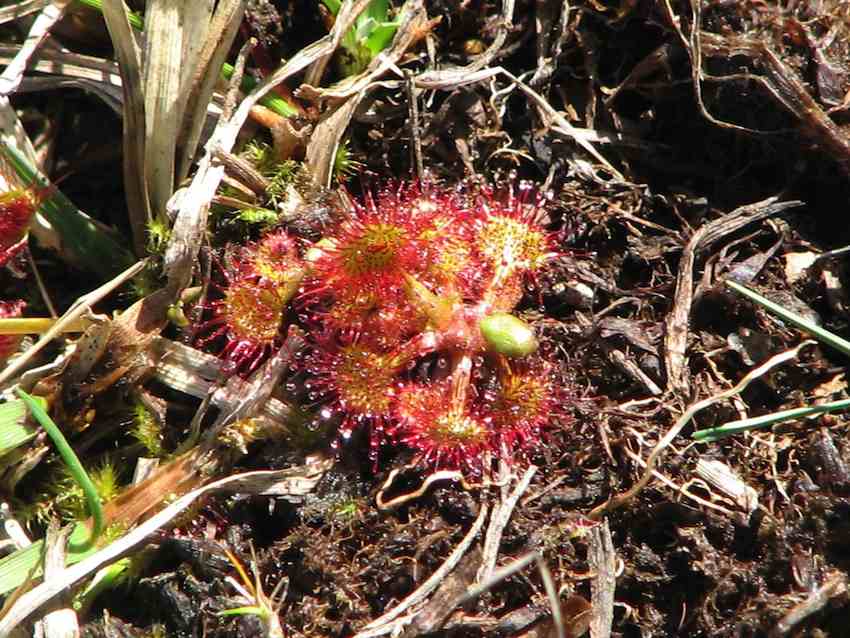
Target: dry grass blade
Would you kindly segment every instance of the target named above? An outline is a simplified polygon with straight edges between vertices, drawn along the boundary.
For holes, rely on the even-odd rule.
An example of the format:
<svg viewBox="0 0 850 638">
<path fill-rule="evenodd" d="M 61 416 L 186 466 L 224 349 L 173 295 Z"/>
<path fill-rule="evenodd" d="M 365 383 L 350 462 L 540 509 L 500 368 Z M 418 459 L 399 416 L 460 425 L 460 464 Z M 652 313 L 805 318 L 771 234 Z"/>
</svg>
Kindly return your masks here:
<svg viewBox="0 0 850 638">
<path fill-rule="evenodd" d="M 73 86 L 95 94 L 120 115 L 122 114 L 122 102 L 121 79 L 116 62 L 66 51 L 42 50 L 30 60 L 27 70 L 53 75 L 58 77 L 25 77 L 19 87 L 17 92 L 51 90 Z M 11 63 L 21 47 L 0 46 L 0 65 Z"/>
<path fill-rule="evenodd" d="M 480 583 L 489 578 L 494 571 L 503 532 L 509 521 L 519 499 L 527 490 L 533 477 L 538 468 L 533 465 L 528 468 L 511 493 L 507 494 L 504 487 L 501 501 L 494 510 L 485 538 L 482 562 L 477 574 L 476 581 Z"/>
<path fill-rule="evenodd" d="M 244 12 L 244 3 L 239 0 L 227 0 L 219 3 L 209 22 L 209 27 L 206 34 L 201 34 L 200 38 L 204 45 L 189 59 L 198 60 L 189 79 L 189 90 L 185 111 L 185 124 L 178 139 L 178 181 L 182 181 L 188 174 L 189 168 L 197 148 L 209 103 L 219 76 L 219 72 L 232 43 Z"/>
<path fill-rule="evenodd" d="M 67 594 L 54 603 L 48 606 L 47 612 L 41 621 L 44 638 L 72 638 L 79 635 L 79 622 L 75 611 L 62 598 L 68 598 Z M 71 528 L 60 530 L 57 524 L 51 524 L 47 531 L 45 539 L 44 577 L 47 582 L 64 568 L 66 557 L 65 548 Z"/>
<path fill-rule="evenodd" d="M 52 2 L 50 0 L 25 0 L 6 7 L 0 8 L 0 24 L 13 21 L 19 18 L 41 10 Z"/>
<path fill-rule="evenodd" d="M 196 0 L 190 3 L 183 3 L 185 13 L 180 24 L 181 34 L 182 63 L 180 67 L 180 91 L 188 94 L 196 81 L 196 68 L 201 52 L 210 42 L 208 37 L 210 22 L 213 16 L 215 0 Z"/>
<path fill-rule="evenodd" d="M 144 171 L 153 216 L 161 218 L 165 211 L 167 202 L 173 192 L 175 173 L 175 142 L 181 129 L 188 90 L 188 86 L 182 83 L 185 66 L 192 66 L 191 60 L 183 58 L 189 29 L 190 16 L 199 17 L 198 12 L 187 7 L 208 4 L 208 0 L 186 3 L 181 0 L 153 0 L 147 7 L 145 23 L 145 41 L 143 87 L 145 103 L 145 142 Z"/>
<path fill-rule="evenodd" d="M 298 52 L 283 66 L 272 74 L 243 100 L 231 117 L 221 119 L 207 145 L 207 150 L 188 188 L 172 201 L 176 208 L 176 217 L 171 240 L 165 253 L 165 268 L 169 281 L 169 288 L 174 294 L 186 287 L 191 279 L 191 273 L 197 254 L 200 238 L 205 231 L 206 213 L 224 174 L 224 166 L 214 160 L 215 153 L 231 151 L 241 127 L 247 119 L 253 106 L 274 87 L 305 68 L 321 56 L 333 50 L 331 38 L 327 36 Z"/>
<path fill-rule="evenodd" d="M 221 410 L 215 421 L 204 433 L 205 441 L 214 448 L 217 443 L 217 435 L 227 424 L 259 414 L 268 402 L 274 389 L 285 371 L 291 363 L 294 355 L 303 348 L 303 343 L 299 337 L 290 336 L 278 350 L 266 363 L 253 373 L 247 385 L 235 377 L 238 394 L 233 391 L 229 382 L 222 387 L 216 389 L 209 398 L 210 404 L 228 407 Z"/>
<path fill-rule="evenodd" d="M 316 183 L 329 189 L 333 176 L 333 166 L 338 149 L 349 123 L 356 109 L 365 94 L 365 90 L 348 98 L 345 103 L 323 119 L 317 126 L 310 138 L 306 153 L 306 163 L 312 176 Z"/>
<path fill-rule="evenodd" d="M 48 35 L 50 30 L 63 16 L 71 0 L 54 0 L 50 5 L 44 8 L 34 21 L 24 42 L 14 59 L 7 67 L 0 78 L 0 94 L 5 96 L 14 92 L 19 85 L 31 57 Z"/>
<path fill-rule="evenodd" d="M 165 256 L 165 268 L 169 283 L 168 289 L 174 298 L 191 282 L 197 256 L 207 227 L 206 221 L 212 199 L 224 174 L 224 165 L 213 165 L 213 160 L 221 154 L 232 149 L 239 127 L 229 127 L 237 87 L 241 79 L 248 50 L 253 45 L 250 41 L 245 43 L 239 52 L 231 81 L 231 86 L 225 99 L 220 119 L 196 174 L 188 188 L 177 192 L 169 202 L 169 218 L 175 219 L 169 244 Z M 224 145 L 218 142 L 218 135 L 229 137 Z"/>
<path fill-rule="evenodd" d="M 144 253 L 146 240 L 146 226 L 150 216 L 150 202 L 144 180 L 145 138 L 145 107 L 142 89 L 141 56 L 129 20 L 127 7 L 122 0 L 103 0 L 102 6 L 104 18 L 112 40 L 121 75 L 124 99 L 123 118 L 123 171 L 128 213 L 135 251 L 140 255 Z"/>
<path fill-rule="evenodd" d="M 260 471 L 234 475 L 216 481 L 187 493 L 125 535 L 91 556 L 56 573 L 53 579 L 42 583 L 19 597 L 0 620 L 0 636 L 7 636 L 24 620 L 48 601 L 101 568 L 128 554 L 144 543 L 149 535 L 168 525 L 198 499 L 206 495 L 221 491 L 256 493 L 268 487 L 278 485 L 283 478 L 291 478 L 296 474 L 313 475 L 313 469 L 310 465 L 278 471 Z"/>
<path fill-rule="evenodd" d="M 30 60 L 27 70 L 64 76 L 70 78 L 83 78 L 105 83 L 115 87 L 121 88 L 121 77 L 117 65 L 114 61 L 67 51 L 46 48 L 39 51 L 37 56 Z M 8 64 L 21 51 L 21 46 L 0 46 L 0 64 Z"/>
</svg>

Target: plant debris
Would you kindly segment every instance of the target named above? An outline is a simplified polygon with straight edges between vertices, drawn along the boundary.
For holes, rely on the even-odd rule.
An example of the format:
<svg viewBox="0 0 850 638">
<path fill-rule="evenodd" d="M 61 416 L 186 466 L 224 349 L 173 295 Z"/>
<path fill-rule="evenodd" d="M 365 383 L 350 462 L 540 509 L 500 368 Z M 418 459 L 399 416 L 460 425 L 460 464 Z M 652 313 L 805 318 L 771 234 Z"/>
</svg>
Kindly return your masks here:
<svg viewBox="0 0 850 638">
<path fill-rule="evenodd" d="M 224 0 L 202 3 L 31 0 L 0 8 L 0 146 L 4 178 L 0 186 L 0 511 L 6 532 L 0 540 L 0 636 L 77 630 L 81 636 L 452 636 L 843 636 L 850 603 L 850 448 L 846 441 L 849 228 L 836 206 L 850 195 L 848 12 L 847 2 L 468 0 Z M 90 486 L 84 503 L 40 423 L 49 418 L 74 450 Z M 31 397 L 40 419 L 30 418 L 19 396 Z"/>
</svg>

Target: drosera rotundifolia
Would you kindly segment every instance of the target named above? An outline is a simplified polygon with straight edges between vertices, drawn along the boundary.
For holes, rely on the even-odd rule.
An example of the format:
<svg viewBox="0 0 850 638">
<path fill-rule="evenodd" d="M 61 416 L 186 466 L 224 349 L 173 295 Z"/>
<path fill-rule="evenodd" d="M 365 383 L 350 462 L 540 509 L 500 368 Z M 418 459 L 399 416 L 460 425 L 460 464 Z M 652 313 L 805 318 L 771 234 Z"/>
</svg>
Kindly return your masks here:
<svg viewBox="0 0 850 638">
<path fill-rule="evenodd" d="M 402 444 L 414 450 L 416 462 L 432 467 L 485 474 L 494 460 L 517 461 L 537 446 L 550 428 L 567 423 L 572 389 L 564 385 L 557 361 L 540 351 L 533 328 L 514 313 L 529 288 L 552 257 L 559 255 L 559 233 L 551 231 L 546 209 L 547 199 L 527 183 L 508 190 L 466 185 L 450 188 L 416 182 L 388 185 L 354 204 L 342 222 L 326 229 L 321 239 L 312 243 L 277 228 L 252 244 L 230 251 L 198 329 L 199 345 L 216 348 L 232 370 L 244 375 L 255 369 L 294 324 L 307 333 L 310 347 L 300 358 L 299 388 L 304 407 L 338 426 L 337 443 L 346 441 L 357 428 L 367 428 L 373 461 L 383 445 Z"/>
</svg>

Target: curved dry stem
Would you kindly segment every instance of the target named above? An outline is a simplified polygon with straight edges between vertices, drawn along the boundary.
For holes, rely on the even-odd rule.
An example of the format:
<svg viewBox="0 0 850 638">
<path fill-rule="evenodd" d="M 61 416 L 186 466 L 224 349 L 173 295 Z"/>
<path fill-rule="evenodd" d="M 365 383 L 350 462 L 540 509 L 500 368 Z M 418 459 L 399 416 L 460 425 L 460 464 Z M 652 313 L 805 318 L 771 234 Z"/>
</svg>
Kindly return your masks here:
<svg viewBox="0 0 850 638">
<path fill-rule="evenodd" d="M 774 356 L 745 375 L 737 385 L 725 391 L 692 404 L 685 411 L 654 448 L 647 459 L 645 470 L 637 483 L 624 493 L 615 496 L 595 508 L 588 514 L 589 518 L 598 520 L 605 514 L 626 504 L 634 498 L 643 490 L 653 477 L 653 473 L 659 460 L 668 446 L 699 411 L 719 401 L 730 398 L 740 393 L 754 380 L 761 377 L 775 367 L 797 357 L 800 350 L 806 346 L 816 344 L 814 340 L 806 340 L 797 346 Z"/>
</svg>

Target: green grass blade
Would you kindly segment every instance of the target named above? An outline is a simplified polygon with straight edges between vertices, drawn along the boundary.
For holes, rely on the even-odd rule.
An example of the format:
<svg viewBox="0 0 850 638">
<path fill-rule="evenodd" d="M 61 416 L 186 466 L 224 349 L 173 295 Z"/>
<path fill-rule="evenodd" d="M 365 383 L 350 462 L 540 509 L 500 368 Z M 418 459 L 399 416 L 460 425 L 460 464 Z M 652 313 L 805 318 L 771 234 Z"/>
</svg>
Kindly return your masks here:
<svg viewBox="0 0 850 638">
<path fill-rule="evenodd" d="M 334 16 L 338 14 L 342 4 L 340 0 L 322 0 L 323 3 Z"/>
<path fill-rule="evenodd" d="M 132 265 L 136 260 L 130 252 L 110 235 L 101 230 L 96 224 L 57 189 L 51 188 L 49 183 L 36 168 L 31 165 L 22 153 L 13 147 L 5 144 L 0 144 L 0 150 L 26 186 L 43 187 L 48 193 L 40 205 L 38 210 L 62 238 L 64 248 L 72 257 L 76 264 L 98 274 L 104 279 L 110 279 Z"/>
<path fill-rule="evenodd" d="M 30 578 L 38 578 L 43 574 L 42 557 L 44 550 L 44 540 L 36 540 L 29 546 L 0 559 L 0 596 L 5 595 L 17 588 Z M 84 544 L 91 534 L 89 527 L 84 523 L 77 523 L 70 537 L 66 559 L 66 565 L 76 563 L 94 554 L 99 549 L 94 546 L 84 549 L 73 549 Z"/>
<path fill-rule="evenodd" d="M 26 403 L 22 400 L 15 400 L 0 405 L 0 456 L 1 456 L 18 447 L 35 436 L 36 432 L 34 428 L 26 423 L 26 418 L 28 411 Z M 38 396 L 35 400 L 41 402 L 44 407 L 47 403 Z"/>
<path fill-rule="evenodd" d="M 144 19 L 137 13 L 131 10 L 128 14 L 129 22 L 133 28 L 140 31 L 143 30 L 144 24 Z M 101 0 L 76 0 L 81 4 L 98 11 L 102 11 Z"/>
<path fill-rule="evenodd" d="M 244 606 L 220 611 L 215 613 L 219 616 L 252 615 L 257 615 L 263 617 L 267 615 L 268 611 L 258 606 Z"/>
<path fill-rule="evenodd" d="M 738 433 L 787 421 L 840 410 L 850 408 L 850 398 L 819 405 L 790 409 L 756 417 L 731 421 L 719 427 L 700 430 L 693 433 L 692 438 L 700 442 L 713 442 Z"/>
<path fill-rule="evenodd" d="M 291 105 L 285 100 L 278 96 L 269 94 L 260 99 L 260 103 L 271 110 L 284 117 L 290 117 L 298 114 L 300 111 Z M 258 85 L 257 81 L 253 78 L 244 74 L 240 87 L 244 92 L 249 93 Z M 234 71 L 234 67 L 228 63 L 224 63 L 221 72 L 222 77 L 228 80 L 232 77 Z"/>
<path fill-rule="evenodd" d="M 72 538 L 69 543 L 69 547 L 76 551 L 84 551 L 92 547 L 104 528 L 104 516 L 100 497 L 95 486 L 88 475 L 76 454 L 68 443 L 64 436 L 37 400 L 19 388 L 16 388 L 16 393 L 26 404 L 33 416 L 49 435 L 73 477 L 80 486 L 86 498 L 92 516 L 93 524 L 90 535 L 81 542 Z"/>
<path fill-rule="evenodd" d="M 757 293 L 735 282 L 727 281 L 726 285 L 747 298 L 760 305 L 786 322 L 810 334 L 819 341 L 832 347 L 850 357 L 850 342 L 797 315 Z"/>
</svg>

